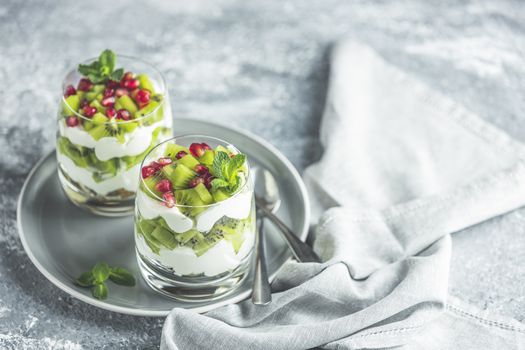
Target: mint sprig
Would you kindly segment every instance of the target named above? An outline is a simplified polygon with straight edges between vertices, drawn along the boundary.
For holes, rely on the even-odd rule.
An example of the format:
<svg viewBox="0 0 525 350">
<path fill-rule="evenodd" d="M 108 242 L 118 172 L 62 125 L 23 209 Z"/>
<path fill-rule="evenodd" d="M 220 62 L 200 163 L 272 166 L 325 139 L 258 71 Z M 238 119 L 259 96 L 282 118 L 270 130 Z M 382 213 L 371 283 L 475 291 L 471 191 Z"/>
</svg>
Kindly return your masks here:
<svg viewBox="0 0 525 350">
<path fill-rule="evenodd" d="M 211 183 L 213 190 L 223 189 L 232 194 L 237 190 L 241 183 L 241 179 L 239 175 L 243 168 L 246 158 L 245 154 L 237 154 L 231 157 L 225 152 L 216 152 L 212 167 L 213 172 L 216 178 Z"/>
<path fill-rule="evenodd" d="M 78 71 L 83 75 L 89 78 L 94 84 L 100 83 L 107 82 L 109 79 L 119 81 L 122 77 L 125 71 L 121 68 L 115 70 L 116 61 L 116 57 L 115 53 L 108 49 L 105 49 L 100 55 L 97 61 L 95 61 L 88 65 L 80 64 L 78 66 Z"/>
<path fill-rule="evenodd" d="M 106 283 L 108 279 L 119 285 L 128 286 L 134 286 L 136 282 L 132 274 L 124 268 L 120 267 L 110 267 L 106 262 L 99 262 L 89 271 L 82 273 L 74 282 L 79 286 L 87 288 L 91 288 L 92 295 L 96 298 L 102 300 L 107 298 L 108 294 L 108 289 Z"/>
</svg>

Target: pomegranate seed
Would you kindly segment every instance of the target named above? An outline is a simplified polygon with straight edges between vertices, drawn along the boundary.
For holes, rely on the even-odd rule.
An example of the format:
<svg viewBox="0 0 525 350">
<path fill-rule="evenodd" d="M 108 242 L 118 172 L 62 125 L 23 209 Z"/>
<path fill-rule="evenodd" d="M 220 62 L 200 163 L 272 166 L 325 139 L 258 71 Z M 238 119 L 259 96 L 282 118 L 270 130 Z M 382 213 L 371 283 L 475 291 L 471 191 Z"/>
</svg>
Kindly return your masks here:
<svg viewBox="0 0 525 350">
<path fill-rule="evenodd" d="M 173 187 L 170 181 L 166 179 L 163 179 L 155 185 L 155 189 L 160 192 L 164 193 L 173 191 Z"/>
<path fill-rule="evenodd" d="M 89 105 L 89 102 L 86 100 L 82 100 L 80 103 L 80 108 L 84 108 L 85 106 Z"/>
<path fill-rule="evenodd" d="M 126 89 L 122 88 L 118 88 L 117 90 L 116 88 L 115 95 L 116 97 L 120 97 L 124 95 L 129 95 L 129 91 Z"/>
<path fill-rule="evenodd" d="M 206 181 L 201 177 L 196 177 L 192 179 L 188 182 L 188 187 L 192 188 L 195 187 L 201 183 L 203 183 Z"/>
<path fill-rule="evenodd" d="M 208 189 L 212 189 L 210 188 L 212 187 L 211 182 L 216 178 L 212 176 L 207 176 L 205 179 L 205 185 Z"/>
<path fill-rule="evenodd" d="M 169 208 L 172 208 L 175 204 L 176 202 L 174 196 L 172 192 L 165 192 L 162 197 L 164 201 L 163 204 Z"/>
<path fill-rule="evenodd" d="M 87 117 L 91 118 L 97 111 L 97 109 L 96 108 L 89 105 L 85 105 L 82 110 L 84 115 Z"/>
<path fill-rule="evenodd" d="M 116 110 L 112 107 L 108 107 L 106 110 L 106 114 L 108 117 L 108 118 L 112 119 L 116 114 Z"/>
<path fill-rule="evenodd" d="M 132 72 L 126 72 L 121 79 L 121 83 L 123 81 L 129 80 L 133 78 L 134 78 L 134 76 Z"/>
<path fill-rule="evenodd" d="M 125 109 L 119 109 L 117 112 L 116 118 L 119 119 L 125 120 L 126 121 L 131 119 L 131 115 L 129 111 Z"/>
<path fill-rule="evenodd" d="M 136 101 L 140 104 L 145 104 L 149 103 L 150 99 L 150 92 L 146 90 L 140 89 L 139 89 L 134 96 Z"/>
<path fill-rule="evenodd" d="M 210 146 L 209 145 L 205 143 L 201 143 L 201 147 L 202 146 L 204 150 L 212 150 Z"/>
<path fill-rule="evenodd" d="M 76 94 L 76 90 L 72 85 L 68 85 L 65 90 L 64 97 L 66 98 L 72 95 Z"/>
<path fill-rule="evenodd" d="M 158 170 L 153 167 L 149 166 L 144 166 L 141 170 L 142 178 L 146 178 L 155 174 L 157 171 Z"/>
<path fill-rule="evenodd" d="M 163 157 L 165 158 L 161 158 L 157 161 L 161 166 L 165 166 L 168 165 L 172 163 L 172 159 L 168 157 Z"/>
<path fill-rule="evenodd" d="M 203 148 L 202 144 L 196 143 L 192 143 L 189 148 L 190 151 L 192 155 L 198 158 L 200 158 L 205 153 L 205 149 Z"/>
<path fill-rule="evenodd" d="M 101 105 L 105 107 L 111 107 L 113 106 L 115 102 L 115 98 L 113 97 L 107 97 L 103 99 L 102 98 Z"/>
<path fill-rule="evenodd" d="M 70 116 L 66 118 L 66 125 L 69 127 L 74 127 L 78 125 L 79 124 L 79 120 L 75 117 L 74 116 Z"/>
<path fill-rule="evenodd" d="M 199 164 L 195 166 L 194 169 L 197 174 L 202 175 L 207 174 L 209 171 L 209 169 L 205 166 L 201 164 Z"/>
<path fill-rule="evenodd" d="M 119 87 L 119 82 L 118 82 L 114 80 L 108 80 L 107 84 L 106 85 L 107 87 L 111 89 L 115 89 Z"/>
<path fill-rule="evenodd" d="M 113 88 L 106 88 L 103 93 L 103 96 L 106 97 L 110 97 L 114 95 L 115 91 Z"/>
<path fill-rule="evenodd" d="M 82 78 L 79 82 L 77 88 L 78 90 L 83 91 L 88 91 L 92 88 L 93 84 L 90 80 L 86 78 Z"/>
<path fill-rule="evenodd" d="M 139 84 L 140 84 L 138 80 L 136 79 L 128 79 L 130 80 L 125 80 L 122 84 L 121 82 L 121 86 L 130 90 L 132 90 L 138 88 Z"/>
<path fill-rule="evenodd" d="M 187 152 L 183 151 L 179 151 L 176 155 L 176 157 L 175 155 L 176 159 L 180 159 L 187 155 Z"/>
<path fill-rule="evenodd" d="M 150 166 L 157 170 L 157 171 L 161 169 L 163 167 L 160 164 L 154 161 L 150 163 L 149 166 Z"/>
</svg>

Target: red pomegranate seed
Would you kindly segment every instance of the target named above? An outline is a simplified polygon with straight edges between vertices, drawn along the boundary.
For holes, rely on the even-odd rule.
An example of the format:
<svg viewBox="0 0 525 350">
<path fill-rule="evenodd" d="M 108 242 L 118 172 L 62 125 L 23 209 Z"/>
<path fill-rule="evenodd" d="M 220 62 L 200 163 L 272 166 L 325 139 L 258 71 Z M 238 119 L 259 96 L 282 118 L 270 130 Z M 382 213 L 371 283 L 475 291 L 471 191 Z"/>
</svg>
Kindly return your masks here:
<svg viewBox="0 0 525 350">
<path fill-rule="evenodd" d="M 155 185 L 155 189 L 160 192 L 164 193 L 173 191 L 173 187 L 170 181 L 166 179 L 163 179 Z"/>
<path fill-rule="evenodd" d="M 210 146 L 209 145 L 205 143 L 201 143 L 201 147 L 202 146 L 204 150 L 212 150 Z"/>
<path fill-rule="evenodd" d="M 119 86 L 119 82 L 118 82 L 114 80 L 108 80 L 107 85 L 106 83 L 107 88 L 114 89 L 118 88 Z"/>
<path fill-rule="evenodd" d="M 137 79 L 128 79 L 130 80 L 125 80 L 122 84 L 121 82 L 121 86 L 130 90 L 132 90 L 138 88 L 140 83 L 139 82 Z"/>
<path fill-rule="evenodd" d="M 86 100 L 82 100 L 80 103 L 80 108 L 84 108 L 85 106 L 89 105 L 89 102 Z"/>
<path fill-rule="evenodd" d="M 125 109 L 119 109 L 117 112 L 116 118 L 119 119 L 125 120 L 126 121 L 131 119 L 131 115 L 129 111 Z"/>
<path fill-rule="evenodd" d="M 135 100 L 140 104 L 145 104 L 149 103 L 150 99 L 150 92 L 146 90 L 140 89 L 136 92 L 135 96 Z"/>
<path fill-rule="evenodd" d="M 203 183 L 206 181 L 202 178 L 200 177 L 196 177 L 192 179 L 188 182 L 188 187 L 192 188 L 195 187 L 201 183 Z"/>
<path fill-rule="evenodd" d="M 205 179 L 205 185 L 208 189 L 212 189 L 210 188 L 212 187 L 211 182 L 216 178 L 212 176 L 207 176 Z"/>
<path fill-rule="evenodd" d="M 146 178 L 155 174 L 157 171 L 158 170 L 153 167 L 149 166 L 144 166 L 141 170 L 142 178 Z"/>
<path fill-rule="evenodd" d="M 110 97 L 114 95 L 115 91 L 115 89 L 111 88 L 106 88 L 103 93 L 103 96 L 106 97 Z"/>
<path fill-rule="evenodd" d="M 133 73 L 128 71 L 128 72 L 125 73 L 121 79 L 121 82 L 126 80 L 130 80 L 130 79 L 134 78 L 134 77 Z"/>
<path fill-rule="evenodd" d="M 155 161 L 153 161 L 148 165 L 150 166 L 157 170 L 159 170 L 163 167 L 160 164 Z"/>
<path fill-rule="evenodd" d="M 187 155 L 187 152 L 183 151 L 179 151 L 176 155 L 176 157 L 175 155 L 176 159 L 180 159 Z"/>
<path fill-rule="evenodd" d="M 168 165 L 172 163 L 172 159 L 168 157 L 163 157 L 165 158 L 159 158 L 157 162 L 162 166 L 164 166 Z"/>
<path fill-rule="evenodd" d="M 66 118 L 66 125 L 69 127 L 74 127 L 78 125 L 79 124 L 79 120 L 75 117 L 74 116 L 70 116 Z"/>
<path fill-rule="evenodd" d="M 111 119 L 115 117 L 116 113 L 116 111 L 113 107 L 109 107 L 107 108 L 106 109 L 106 113 L 107 117 Z"/>
<path fill-rule="evenodd" d="M 107 97 L 103 99 L 102 98 L 101 105 L 105 107 L 111 107 L 113 106 L 115 102 L 115 98 L 113 97 Z"/>
<path fill-rule="evenodd" d="M 208 174 L 209 170 L 207 167 L 201 164 L 199 164 L 194 167 L 194 170 L 197 174 L 202 175 Z"/>
<path fill-rule="evenodd" d="M 79 82 L 77 88 L 77 90 L 84 91 L 88 91 L 92 88 L 93 84 L 90 80 L 86 78 L 82 78 Z"/>
<path fill-rule="evenodd" d="M 164 201 L 163 204 L 169 208 L 172 208 L 175 204 L 176 203 L 175 198 L 172 192 L 165 192 L 162 197 Z"/>
<path fill-rule="evenodd" d="M 205 153 L 205 149 L 203 148 L 202 144 L 196 143 L 192 143 L 189 148 L 190 151 L 192 155 L 198 158 L 200 158 Z"/>
<path fill-rule="evenodd" d="M 65 90 L 64 95 L 65 99 L 66 98 L 72 95 L 76 94 L 76 90 L 72 85 L 68 85 Z"/>
<path fill-rule="evenodd" d="M 85 105 L 82 110 L 84 115 L 87 117 L 91 118 L 97 111 L 97 109 L 96 108 L 89 105 Z"/>
<path fill-rule="evenodd" d="M 123 88 L 118 88 L 117 90 L 116 88 L 115 95 L 116 97 L 120 97 L 124 95 L 129 95 L 129 91 L 127 89 Z"/>
</svg>

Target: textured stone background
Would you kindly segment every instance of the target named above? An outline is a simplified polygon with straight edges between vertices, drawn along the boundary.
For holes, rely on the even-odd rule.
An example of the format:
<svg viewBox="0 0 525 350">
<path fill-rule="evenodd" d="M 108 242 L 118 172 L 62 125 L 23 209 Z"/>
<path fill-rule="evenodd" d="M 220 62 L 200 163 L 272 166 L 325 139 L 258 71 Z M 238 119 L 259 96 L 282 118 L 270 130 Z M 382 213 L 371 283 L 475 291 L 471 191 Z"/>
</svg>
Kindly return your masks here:
<svg viewBox="0 0 525 350">
<path fill-rule="evenodd" d="M 0 5 L 0 211 L 0 347 L 9 349 L 154 348 L 158 346 L 163 319 L 125 316 L 100 310 L 73 299 L 53 286 L 33 266 L 22 249 L 16 230 L 16 200 L 25 176 L 38 159 L 53 148 L 55 133 L 55 116 L 61 79 L 65 72 L 80 60 L 97 55 L 104 48 L 142 57 L 158 66 L 168 79 L 175 116 L 210 119 L 234 124 L 258 133 L 283 151 L 300 170 L 318 158 L 320 151 L 317 139 L 319 120 L 323 106 L 328 68 L 327 57 L 331 44 L 340 37 L 352 36 L 370 44 L 395 64 L 407 70 L 521 140 L 525 140 L 525 3 L 518 1 L 369 1 L 301 0 L 279 1 L 107 1 L 35 1 L 1 0 Z M 464 300 L 523 321 L 525 316 L 525 269 L 522 264 L 525 247 L 525 210 L 519 210 L 455 235 L 450 288 L 452 293 Z"/>
</svg>

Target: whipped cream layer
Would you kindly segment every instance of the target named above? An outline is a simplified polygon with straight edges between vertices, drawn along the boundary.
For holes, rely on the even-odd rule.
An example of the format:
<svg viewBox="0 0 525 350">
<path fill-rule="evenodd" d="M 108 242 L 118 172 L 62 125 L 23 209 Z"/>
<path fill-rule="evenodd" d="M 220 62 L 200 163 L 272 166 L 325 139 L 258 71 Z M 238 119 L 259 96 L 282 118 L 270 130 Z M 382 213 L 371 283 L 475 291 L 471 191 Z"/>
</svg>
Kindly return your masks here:
<svg viewBox="0 0 525 350">
<path fill-rule="evenodd" d="M 115 176 L 99 182 L 94 181 L 93 176 L 93 172 L 87 169 L 76 166 L 70 158 L 57 151 L 58 162 L 65 172 L 73 181 L 77 182 L 101 195 L 105 195 L 119 189 L 124 189 L 132 192 L 136 192 L 139 184 L 140 164 L 137 165 L 123 172 L 118 172 Z"/>
<path fill-rule="evenodd" d="M 94 149 L 97 158 L 104 161 L 117 157 L 130 156 L 135 156 L 145 151 L 150 145 L 152 141 L 152 134 L 155 129 L 160 126 L 171 128 L 172 122 L 171 113 L 167 112 L 161 121 L 148 126 L 140 126 L 131 132 L 124 134 L 124 143 L 120 143 L 117 138 L 108 136 L 96 140 L 86 131 L 80 127 L 68 127 L 64 120 L 59 121 L 59 125 L 60 135 L 67 138 L 74 144 L 85 147 Z"/>
<path fill-rule="evenodd" d="M 223 239 L 201 256 L 197 256 L 191 247 L 178 247 L 172 250 L 161 247 L 158 255 L 152 252 L 147 245 L 142 236 L 136 234 L 136 241 L 137 247 L 140 253 L 148 258 L 156 261 L 165 266 L 172 268 L 177 275 L 197 275 L 214 276 L 235 269 L 250 253 L 254 244 L 255 235 L 253 231 L 245 229 L 244 234 L 244 241 L 240 248 L 238 253 L 236 253 L 231 243 Z"/>
<path fill-rule="evenodd" d="M 177 206 L 170 208 L 164 206 L 161 202 L 150 197 L 141 190 L 137 194 L 136 204 L 142 217 L 146 219 L 154 219 L 161 216 L 166 222 L 173 232 L 180 233 L 185 232 L 194 227 L 201 232 L 206 232 L 210 231 L 214 224 L 223 217 L 241 220 L 248 218 L 252 208 L 252 202 L 253 194 L 248 185 L 241 192 L 230 198 L 212 205 L 194 218 L 195 222 L 190 218 L 181 213 Z"/>
</svg>

